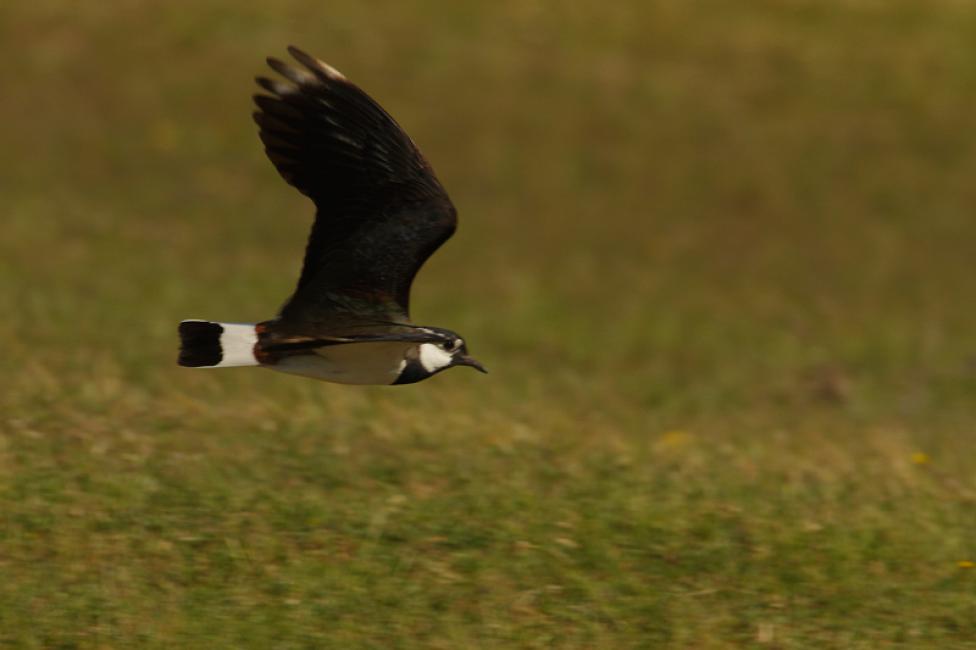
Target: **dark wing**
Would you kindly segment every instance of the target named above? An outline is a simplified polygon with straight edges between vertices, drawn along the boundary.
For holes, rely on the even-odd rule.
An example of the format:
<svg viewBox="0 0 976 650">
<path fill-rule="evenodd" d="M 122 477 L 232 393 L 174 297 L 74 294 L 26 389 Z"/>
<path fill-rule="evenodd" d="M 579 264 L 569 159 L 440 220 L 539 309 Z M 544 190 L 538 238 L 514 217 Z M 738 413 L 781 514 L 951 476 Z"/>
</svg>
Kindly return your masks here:
<svg viewBox="0 0 976 650">
<path fill-rule="evenodd" d="M 317 209 L 298 286 L 279 314 L 282 321 L 324 325 L 373 319 L 405 322 L 409 317 L 409 293 L 413 278 L 430 255 L 453 234 L 456 227 L 456 211 L 427 161 L 397 123 L 372 99 L 333 68 L 291 46 L 288 52 L 304 67 L 300 68 L 269 57 L 268 64 L 289 82 L 260 78 L 256 81 L 271 94 L 254 96 L 260 110 L 254 114 L 267 155 L 285 180 L 314 201 Z"/>
<path fill-rule="evenodd" d="M 289 322 L 276 320 L 257 324 L 258 343 L 255 347 L 255 354 L 262 363 L 274 364 L 283 357 L 295 354 L 304 354 L 326 347 L 359 343 L 398 342 L 425 343 L 439 343 L 450 342 L 456 338 L 445 330 L 393 323 L 385 323 L 386 331 L 380 332 L 349 333 L 344 335 L 323 336 L 289 332 Z M 307 323 L 302 323 L 299 328 L 306 331 L 310 329 Z"/>
<path fill-rule="evenodd" d="M 339 345 L 345 345 L 357 343 L 367 343 L 386 342 L 441 343 L 451 340 L 442 335 L 428 330 L 419 329 L 414 332 L 405 332 L 401 331 L 381 334 L 369 334 L 326 337 L 304 336 L 277 336 L 273 333 L 261 339 L 261 350 L 267 353 L 276 353 L 312 350 Z"/>
</svg>

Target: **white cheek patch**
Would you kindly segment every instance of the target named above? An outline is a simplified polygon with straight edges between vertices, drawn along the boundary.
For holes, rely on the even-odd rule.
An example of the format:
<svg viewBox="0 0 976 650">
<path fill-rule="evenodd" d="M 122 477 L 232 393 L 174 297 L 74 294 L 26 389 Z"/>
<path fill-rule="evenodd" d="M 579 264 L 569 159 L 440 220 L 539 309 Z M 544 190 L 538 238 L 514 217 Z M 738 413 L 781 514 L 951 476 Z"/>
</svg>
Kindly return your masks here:
<svg viewBox="0 0 976 650">
<path fill-rule="evenodd" d="M 419 360 L 427 372 L 434 372 L 450 365 L 452 361 L 452 357 L 451 353 L 445 351 L 437 345 L 430 343 L 422 343 L 419 348 Z"/>
</svg>

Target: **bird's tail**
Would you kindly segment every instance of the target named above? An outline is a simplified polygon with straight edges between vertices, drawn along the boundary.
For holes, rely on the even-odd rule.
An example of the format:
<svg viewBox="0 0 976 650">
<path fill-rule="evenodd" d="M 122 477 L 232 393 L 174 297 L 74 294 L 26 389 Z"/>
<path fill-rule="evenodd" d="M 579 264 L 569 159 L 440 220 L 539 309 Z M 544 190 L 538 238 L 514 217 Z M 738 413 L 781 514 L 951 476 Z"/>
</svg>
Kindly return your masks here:
<svg viewBox="0 0 976 650">
<path fill-rule="evenodd" d="M 224 367 L 261 365 L 253 353 L 257 337 L 255 324 L 240 324 L 222 323 L 199 320 L 183 320 L 179 326 L 181 345 L 178 362 L 180 366 L 195 367 Z"/>
</svg>

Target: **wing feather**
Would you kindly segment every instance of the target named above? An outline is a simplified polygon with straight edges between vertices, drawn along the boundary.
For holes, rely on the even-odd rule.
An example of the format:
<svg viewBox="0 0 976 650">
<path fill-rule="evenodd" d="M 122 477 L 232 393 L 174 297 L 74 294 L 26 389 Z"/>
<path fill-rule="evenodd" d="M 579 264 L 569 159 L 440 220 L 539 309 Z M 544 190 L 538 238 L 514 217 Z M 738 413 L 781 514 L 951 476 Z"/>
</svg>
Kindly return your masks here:
<svg viewBox="0 0 976 650">
<path fill-rule="evenodd" d="M 258 110 L 253 114 L 267 155 L 285 180 L 314 201 L 317 211 L 307 247 L 302 272 L 295 292 L 283 308 L 280 319 L 321 323 L 365 317 L 404 321 L 408 318 L 410 285 L 422 264 L 456 229 L 456 213 L 448 196 L 419 150 L 394 120 L 374 100 L 335 69 L 292 46 L 288 51 L 304 67 L 298 67 L 270 57 L 267 64 L 284 79 L 257 78 L 258 85 L 267 93 L 254 96 Z"/>
</svg>

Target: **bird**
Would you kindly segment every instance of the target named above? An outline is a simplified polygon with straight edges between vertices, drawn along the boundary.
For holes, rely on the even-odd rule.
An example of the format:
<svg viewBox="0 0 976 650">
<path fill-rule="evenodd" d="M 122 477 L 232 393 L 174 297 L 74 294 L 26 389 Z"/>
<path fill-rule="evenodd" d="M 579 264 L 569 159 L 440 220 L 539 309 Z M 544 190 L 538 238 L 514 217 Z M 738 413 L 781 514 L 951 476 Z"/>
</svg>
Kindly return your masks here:
<svg viewBox="0 0 976 650">
<path fill-rule="evenodd" d="M 425 380 L 451 367 L 464 366 L 487 372 L 468 352 L 465 340 L 451 329 L 413 324 L 408 313 L 411 285 L 420 267 L 456 231 L 457 211 L 424 156 L 396 121 L 373 99 L 333 67 L 291 45 L 287 50 L 297 64 L 269 57 L 266 64 L 279 76 L 255 78 L 262 91 L 254 96 L 256 109 L 253 115 L 266 154 L 284 180 L 313 202 L 316 212 L 296 289 L 274 318 L 256 324 L 187 319 L 178 324 L 181 343 L 178 359 L 179 366 L 204 368 L 255 366 L 341 384 L 368 385 L 405 385 Z"/>
</svg>

